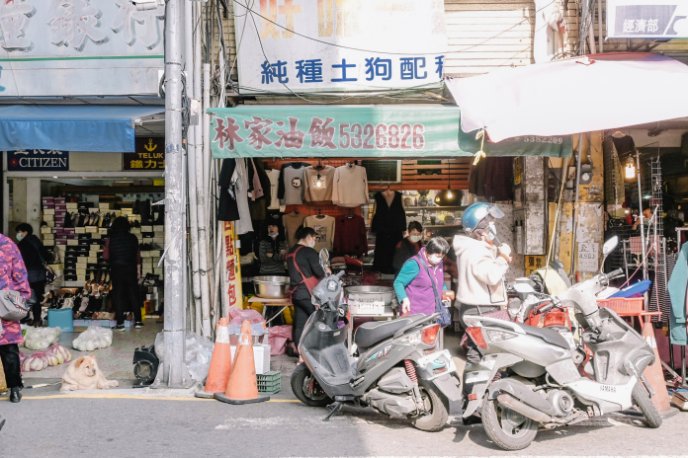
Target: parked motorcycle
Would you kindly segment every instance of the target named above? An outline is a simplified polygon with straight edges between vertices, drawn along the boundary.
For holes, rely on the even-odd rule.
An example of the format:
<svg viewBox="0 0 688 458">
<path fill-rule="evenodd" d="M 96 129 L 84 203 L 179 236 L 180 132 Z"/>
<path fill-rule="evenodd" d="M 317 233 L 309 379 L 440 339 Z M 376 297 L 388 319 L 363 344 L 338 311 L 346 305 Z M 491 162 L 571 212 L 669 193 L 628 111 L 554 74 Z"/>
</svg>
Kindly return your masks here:
<svg viewBox="0 0 688 458">
<path fill-rule="evenodd" d="M 464 383 L 472 385 L 464 417 L 471 415 L 479 408 L 486 434 L 501 448 L 507 450 L 519 450 L 527 447 L 537 435 L 538 427 L 552 428 L 578 423 L 594 417 L 625 410 L 635 405 L 640 409 L 648 426 L 655 428 L 661 425 L 662 419 L 651 401 L 652 389 L 642 375 L 644 369 L 654 361 L 654 353 L 641 336 L 611 309 L 597 307 L 596 294 L 607 286 L 610 280 L 623 275 L 623 270 L 619 269 L 608 274 L 601 273 L 590 279 L 573 285 L 558 298 L 554 297 L 552 307 L 568 305 L 574 307 L 576 320 L 582 331 L 582 342 L 577 345 L 574 339 L 565 337 L 560 331 L 549 327 L 540 328 L 482 316 L 465 317 L 468 335 L 484 355 L 478 368 L 467 373 Z M 585 356 L 585 347 L 589 348 L 592 354 L 590 375 L 578 369 Z M 618 240 L 615 236 L 603 245 L 605 257 L 617 246 Z"/>
<path fill-rule="evenodd" d="M 415 315 L 403 317 L 391 321 L 363 323 L 356 331 L 354 341 L 358 349 L 358 357 L 350 356 L 345 343 L 347 332 L 343 321 L 347 314 L 347 306 L 343 298 L 342 273 L 325 277 L 314 289 L 312 295 L 317 309 L 307 321 L 298 348 L 304 362 L 298 365 L 291 378 L 291 388 L 300 401 L 309 406 L 328 406 L 330 412 L 326 419 L 340 411 L 345 404 L 369 406 L 390 417 L 406 419 L 416 428 L 426 431 L 439 431 L 447 424 L 449 416 L 461 415 L 462 395 L 460 384 L 452 358 L 447 350 L 437 351 L 440 326 L 436 321 L 436 316 Z"/>
</svg>

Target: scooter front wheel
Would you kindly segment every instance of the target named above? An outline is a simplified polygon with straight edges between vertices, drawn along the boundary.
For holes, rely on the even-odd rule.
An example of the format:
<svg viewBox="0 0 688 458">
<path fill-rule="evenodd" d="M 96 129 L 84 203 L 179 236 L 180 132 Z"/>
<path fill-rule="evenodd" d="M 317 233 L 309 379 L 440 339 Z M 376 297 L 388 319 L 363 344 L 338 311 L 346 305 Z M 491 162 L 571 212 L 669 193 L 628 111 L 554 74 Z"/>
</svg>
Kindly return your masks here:
<svg viewBox="0 0 688 458">
<path fill-rule="evenodd" d="M 504 450 L 514 451 L 523 449 L 529 446 L 536 436 L 538 431 L 538 426 L 536 422 L 500 405 L 496 400 L 491 400 L 485 399 L 481 411 L 481 417 L 484 429 L 488 437 L 499 447 Z"/>
<path fill-rule="evenodd" d="M 638 407 L 644 416 L 647 426 L 651 428 L 658 428 L 662 423 L 662 418 L 661 416 L 655 407 L 645 388 L 639 380 L 634 387 L 632 393 L 632 397 L 633 401 Z"/>
<path fill-rule="evenodd" d="M 301 363 L 295 369 L 291 377 L 291 387 L 294 394 L 301 402 L 308 406 L 315 407 L 323 407 L 332 403 L 332 401 L 321 388 L 305 364 Z"/>
</svg>

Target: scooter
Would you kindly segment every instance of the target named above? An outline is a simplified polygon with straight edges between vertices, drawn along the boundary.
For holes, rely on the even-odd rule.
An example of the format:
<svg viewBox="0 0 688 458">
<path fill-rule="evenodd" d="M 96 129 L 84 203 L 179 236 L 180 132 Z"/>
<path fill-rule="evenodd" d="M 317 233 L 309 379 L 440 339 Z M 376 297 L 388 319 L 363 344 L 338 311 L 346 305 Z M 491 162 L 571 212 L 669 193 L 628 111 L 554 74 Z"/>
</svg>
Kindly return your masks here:
<svg viewBox="0 0 688 458">
<path fill-rule="evenodd" d="M 649 398 L 654 392 L 642 375 L 644 369 L 654 362 L 654 353 L 641 336 L 612 310 L 598 307 L 595 294 L 607 287 L 610 280 L 623 276 L 623 270 L 619 269 L 608 274 L 601 273 L 590 279 L 573 285 L 559 297 L 560 303 L 574 307 L 576 320 L 582 329 L 582 345 L 577 347 L 573 339 L 564 338 L 561 333 L 551 328 L 538 328 L 503 320 L 479 316 L 465 317 L 468 335 L 484 355 L 476 369 L 467 373 L 464 383 L 472 385 L 464 417 L 474 414 L 479 409 L 486 434 L 503 450 L 519 450 L 527 447 L 537 435 L 539 425 L 548 429 L 573 424 L 595 417 L 628 409 L 635 405 L 640 409 L 648 426 L 654 428 L 659 427 L 663 421 Z M 592 373 L 588 375 L 577 368 L 586 353 L 582 346 L 589 348 L 592 353 Z M 616 247 L 618 240 L 615 236 L 604 244 L 603 253 L 605 257 Z"/>
<path fill-rule="evenodd" d="M 363 323 L 356 331 L 354 341 L 358 349 L 358 357 L 351 356 L 346 346 L 345 318 L 347 314 L 347 305 L 343 299 L 342 271 L 336 275 L 328 275 L 313 289 L 312 298 L 317 310 L 307 319 L 299 345 L 299 351 L 304 362 L 297 366 L 291 377 L 291 387 L 297 398 L 308 406 L 328 406 L 329 411 L 326 420 L 342 409 L 344 405 L 369 406 L 390 417 L 408 420 L 415 427 L 424 431 L 439 431 L 447 424 L 450 417 L 460 416 L 462 408 L 462 395 L 459 378 L 448 350 L 438 351 L 438 341 L 440 326 L 436 321 L 437 315 L 415 315 L 402 317 L 391 321 Z"/>
</svg>

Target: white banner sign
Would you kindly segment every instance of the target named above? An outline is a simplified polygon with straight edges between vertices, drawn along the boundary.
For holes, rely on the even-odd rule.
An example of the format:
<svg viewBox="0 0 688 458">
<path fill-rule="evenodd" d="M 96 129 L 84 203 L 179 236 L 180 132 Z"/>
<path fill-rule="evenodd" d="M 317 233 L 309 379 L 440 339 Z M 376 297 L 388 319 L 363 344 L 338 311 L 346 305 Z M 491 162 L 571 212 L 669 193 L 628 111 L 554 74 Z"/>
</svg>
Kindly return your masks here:
<svg viewBox="0 0 688 458">
<path fill-rule="evenodd" d="M 447 44 L 444 20 L 444 2 L 440 0 L 259 0 L 240 0 L 234 3 L 235 29 L 240 93 L 276 93 L 334 91 L 367 91 L 394 88 L 408 88 L 434 85 L 441 80 Z"/>
<path fill-rule="evenodd" d="M 615 38 L 684 38 L 688 37 L 688 0 L 607 0 L 607 31 L 608 37 Z"/>
<path fill-rule="evenodd" d="M 578 271 L 583 272 L 597 272 L 599 269 L 599 262 L 598 258 L 599 248 L 599 243 L 581 242 L 578 245 Z"/>
<path fill-rule="evenodd" d="M 139 11 L 130 0 L 0 0 L 0 96 L 67 96 L 157 94 L 159 73 L 163 68 L 163 46 L 164 6 Z"/>
</svg>

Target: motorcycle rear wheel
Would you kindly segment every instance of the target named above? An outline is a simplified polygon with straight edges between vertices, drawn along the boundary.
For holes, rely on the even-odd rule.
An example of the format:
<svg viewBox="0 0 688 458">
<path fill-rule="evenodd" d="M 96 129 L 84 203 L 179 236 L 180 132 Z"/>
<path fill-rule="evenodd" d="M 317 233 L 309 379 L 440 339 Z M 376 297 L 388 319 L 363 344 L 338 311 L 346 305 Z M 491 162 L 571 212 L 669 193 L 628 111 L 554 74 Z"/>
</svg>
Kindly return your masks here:
<svg viewBox="0 0 688 458">
<path fill-rule="evenodd" d="M 414 427 L 420 430 L 428 432 L 434 432 L 442 430 L 448 422 L 448 413 L 444 405 L 438 395 L 431 389 L 426 389 L 422 386 L 420 386 L 420 393 L 426 408 L 431 413 L 414 419 L 412 423 Z"/>
<path fill-rule="evenodd" d="M 647 391 L 639 380 L 634 387 L 632 393 L 632 400 L 638 407 L 644 416 L 647 426 L 651 428 L 658 428 L 662 423 L 662 418 L 652 402 Z"/>
<path fill-rule="evenodd" d="M 481 416 L 484 429 L 488 437 L 499 447 L 504 450 L 514 451 L 523 449 L 529 446 L 536 436 L 538 431 L 538 426 L 536 422 L 502 406 L 495 400 L 491 400 L 485 399 L 481 409 Z"/>
<path fill-rule="evenodd" d="M 305 365 L 302 363 L 297 366 L 292 374 L 290 381 L 291 387 L 294 394 L 303 404 L 312 407 L 324 407 L 334 402 L 324 392 Z"/>
</svg>

